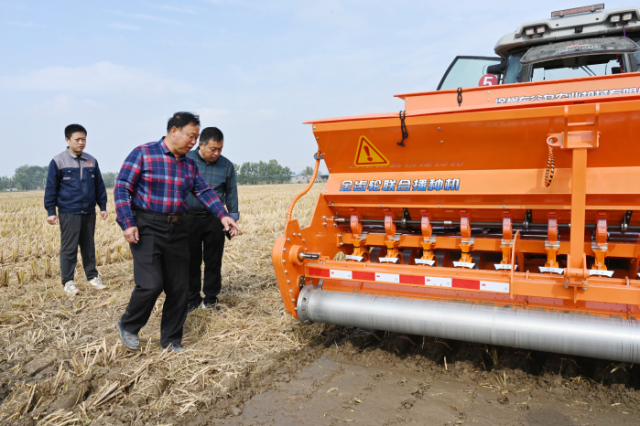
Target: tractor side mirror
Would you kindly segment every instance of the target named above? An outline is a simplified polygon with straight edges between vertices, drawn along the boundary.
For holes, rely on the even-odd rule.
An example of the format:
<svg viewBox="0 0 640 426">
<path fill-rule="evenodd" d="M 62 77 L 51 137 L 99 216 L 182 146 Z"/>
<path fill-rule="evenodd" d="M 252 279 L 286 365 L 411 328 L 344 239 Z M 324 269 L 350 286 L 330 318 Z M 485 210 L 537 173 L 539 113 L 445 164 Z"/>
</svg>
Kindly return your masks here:
<svg viewBox="0 0 640 426">
<path fill-rule="evenodd" d="M 503 73 L 507 66 L 507 61 L 503 59 L 504 60 L 501 60 L 500 64 L 491 65 L 487 67 L 487 73 L 490 74 L 494 74 L 498 75 Z"/>
</svg>

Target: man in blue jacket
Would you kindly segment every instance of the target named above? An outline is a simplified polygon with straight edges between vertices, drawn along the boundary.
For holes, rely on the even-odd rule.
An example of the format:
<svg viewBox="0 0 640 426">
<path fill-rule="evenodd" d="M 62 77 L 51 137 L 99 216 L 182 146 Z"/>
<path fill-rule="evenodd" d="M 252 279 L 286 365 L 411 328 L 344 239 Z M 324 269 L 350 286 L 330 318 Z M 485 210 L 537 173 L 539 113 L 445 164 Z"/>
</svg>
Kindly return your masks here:
<svg viewBox="0 0 640 426">
<path fill-rule="evenodd" d="M 106 211 L 107 195 L 99 167 L 95 158 L 85 152 L 87 131 L 84 127 L 78 124 L 71 124 L 65 128 L 65 139 L 69 146 L 65 151 L 54 157 L 49 166 L 44 202 L 48 215 L 47 222 L 52 225 L 60 224 L 61 236 L 60 262 L 62 283 L 66 294 L 72 297 L 79 291 L 73 279 L 77 261 L 77 250 L 80 245 L 83 267 L 88 281 L 95 288 L 99 290 L 106 288 L 99 277 L 96 266 L 94 238 L 96 217 L 95 206 L 99 205 L 102 219 L 106 220 L 108 216 Z M 56 216 L 56 206 L 58 211 Z"/>
</svg>

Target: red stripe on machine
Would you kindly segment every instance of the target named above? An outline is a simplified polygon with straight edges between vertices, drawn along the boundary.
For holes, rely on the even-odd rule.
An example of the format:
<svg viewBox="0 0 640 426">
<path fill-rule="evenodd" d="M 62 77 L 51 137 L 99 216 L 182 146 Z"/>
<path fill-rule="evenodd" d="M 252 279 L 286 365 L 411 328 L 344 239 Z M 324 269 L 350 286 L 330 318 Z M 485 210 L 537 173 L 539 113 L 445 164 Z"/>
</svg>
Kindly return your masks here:
<svg viewBox="0 0 640 426">
<path fill-rule="evenodd" d="M 410 284 L 425 285 L 425 277 L 421 276 L 404 275 L 400 275 L 400 283 L 403 284 Z"/>
<path fill-rule="evenodd" d="M 343 280 L 369 281 L 376 282 L 395 283 L 413 285 L 422 285 L 434 287 L 444 287 L 483 291 L 503 293 L 509 293 L 509 283 L 473 280 L 456 278 L 434 277 L 425 276 L 405 275 L 355 270 L 329 269 L 317 268 L 309 267 L 309 274 L 311 276 Z"/>
<path fill-rule="evenodd" d="M 323 277 L 330 277 L 330 270 L 326 269 L 314 268 L 309 267 L 309 274 L 314 276 Z"/>
<path fill-rule="evenodd" d="M 476 290 L 480 290 L 480 281 L 454 278 L 452 280 L 452 287 L 455 288 L 462 288 Z"/>
<path fill-rule="evenodd" d="M 358 280 L 375 281 L 375 273 L 373 272 L 353 271 L 353 278 L 354 280 Z"/>
</svg>

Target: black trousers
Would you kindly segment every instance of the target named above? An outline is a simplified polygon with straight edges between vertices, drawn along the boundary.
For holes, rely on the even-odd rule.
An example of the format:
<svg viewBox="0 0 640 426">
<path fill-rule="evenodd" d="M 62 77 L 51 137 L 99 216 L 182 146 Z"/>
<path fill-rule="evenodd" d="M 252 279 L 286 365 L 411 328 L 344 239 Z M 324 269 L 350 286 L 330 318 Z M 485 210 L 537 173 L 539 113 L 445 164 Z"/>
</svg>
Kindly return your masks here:
<svg viewBox="0 0 640 426">
<path fill-rule="evenodd" d="M 225 242 L 224 227 L 221 222 L 216 216 L 212 215 L 203 218 L 187 215 L 189 234 L 189 253 L 190 257 L 189 268 L 189 304 L 198 304 L 203 300 L 201 296 L 201 287 L 204 294 L 204 303 L 209 304 L 215 303 L 220 292 L 222 280 L 221 275 L 222 260 Z M 204 259 L 204 282 L 201 281 L 202 275 L 201 266 Z"/>
<path fill-rule="evenodd" d="M 162 311 L 161 328 L 161 344 L 164 348 L 170 344 L 180 344 L 183 336 L 183 328 L 187 315 L 188 275 L 189 254 L 187 236 L 187 226 L 183 217 L 176 223 L 146 220 L 137 215 L 136 220 L 140 238 L 137 244 L 130 244 L 134 262 L 134 274 L 135 286 L 128 305 L 121 321 L 122 328 L 131 333 L 137 334 L 142 327 L 146 325 L 159 296 L 164 290 L 166 297 Z"/>
<path fill-rule="evenodd" d="M 95 233 L 96 213 L 90 214 L 59 214 L 59 220 L 61 232 L 60 267 L 62 284 L 74 280 L 75 270 L 77 263 L 77 258 L 78 246 L 80 246 L 82 262 L 87 281 L 99 276 L 96 267 L 94 233 Z"/>
</svg>

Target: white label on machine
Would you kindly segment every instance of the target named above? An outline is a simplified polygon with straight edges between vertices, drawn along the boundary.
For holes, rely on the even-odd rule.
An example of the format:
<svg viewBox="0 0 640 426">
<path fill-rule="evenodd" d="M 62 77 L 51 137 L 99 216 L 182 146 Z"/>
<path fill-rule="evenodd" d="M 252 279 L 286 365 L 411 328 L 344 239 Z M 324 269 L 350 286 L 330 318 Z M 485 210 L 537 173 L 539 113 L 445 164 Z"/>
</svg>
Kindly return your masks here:
<svg viewBox="0 0 640 426">
<path fill-rule="evenodd" d="M 331 278 L 346 279 L 352 279 L 352 272 L 350 271 L 336 270 L 330 270 L 330 274 Z"/>
<path fill-rule="evenodd" d="M 345 256 L 346 260 L 350 260 L 361 261 L 365 258 L 362 256 L 347 255 Z"/>
<path fill-rule="evenodd" d="M 511 265 L 509 264 L 496 264 L 494 265 L 496 270 L 511 270 Z"/>
<path fill-rule="evenodd" d="M 375 273 L 375 281 L 377 281 L 399 283 L 400 279 L 400 278 L 399 274 L 391 274 L 379 273 Z"/>
<path fill-rule="evenodd" d="M 601 270 L 590 270 L 589 272 L 591 277 L 593 275 L 602 276 L 606 276 L 610 278 L 611 278 L 614 272 L 615 271 Z"/>
<path fill-rule="evenodd" d="M 544 267 L 539 267 L 541 273 L 549 272 L 552 273 L 563 275 L 564 273 L 564 268 L 560 268 Z"/>
<path fill-rule="evenodd" d="M 434 286 L 448 287 L 452 287 L 452 279 L 450 278 L 434 277 L 425 277 L 425 285 Z"/>
<path fill-rule="evenodd" d="M 509 284 L 507 283 L 494 282 L 486 281 L 480 281 L 480 290 L 490 291 L 497 292 L 505 293 L 509 293 Z"/>
<path fill-rule="evenodd" d="M 381 257 L 380 259 L 379 257 L 379 262 L 382 263 L 396 263 L 398 262 L 398 258 L 393 258 Z"/>
<path fill-rule="evenodd" d="M 433 266 L 435 262 L 435 260 L 416 259 L 415 259 L 415 263 L 418 264 L 425 264 L 431 266 Z"/>
<path fill-rule="evenodd" d="M 465 262 L 453 261 L 454 267 L 461 267 L 473 269 L 475 265 L 475 263 L 467 262 Z"/>
</svg>

